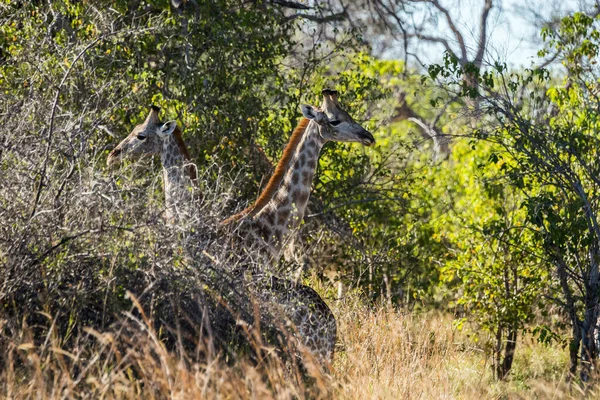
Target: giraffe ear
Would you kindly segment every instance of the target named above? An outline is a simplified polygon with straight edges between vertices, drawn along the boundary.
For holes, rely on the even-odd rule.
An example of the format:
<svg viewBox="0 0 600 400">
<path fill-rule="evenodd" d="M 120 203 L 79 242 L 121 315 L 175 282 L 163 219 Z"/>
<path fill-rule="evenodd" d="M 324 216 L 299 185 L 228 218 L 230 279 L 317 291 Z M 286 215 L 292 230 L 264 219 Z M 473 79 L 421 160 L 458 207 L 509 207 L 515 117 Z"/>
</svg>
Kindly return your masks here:
<svg viewBox="0 0 600 400">
<path fill-rule="evenodd" d="M 177 126 L 177 122 L 174 120 L 164 123 L 160 128 L 161 134 L 164 136 L 172 134 L 175 129 Z"/>
<path fill-rule="evenodd" d="M 326 117 L 323 112 L 320 111 L 314 107 L 306 104 L 302 104 L 301 107 L 302 113 L 304 117 L 311 120 L 315 120 L 316 122 L 321 123 Z"/>
</svg>

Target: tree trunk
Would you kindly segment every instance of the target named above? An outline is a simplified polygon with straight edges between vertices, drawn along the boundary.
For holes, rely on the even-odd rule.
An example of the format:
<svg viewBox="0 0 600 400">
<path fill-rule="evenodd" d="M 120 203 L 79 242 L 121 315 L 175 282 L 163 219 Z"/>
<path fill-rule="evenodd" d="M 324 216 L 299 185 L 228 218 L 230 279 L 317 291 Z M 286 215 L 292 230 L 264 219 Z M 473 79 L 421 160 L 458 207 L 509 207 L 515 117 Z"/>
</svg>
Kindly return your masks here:
<svg viewBox="0 0 600 400">
<path fill-rule="evenodd" d="M 387 273 L 386 271 L 383 276 L 385 287 L 386 292 L 385 295 L 386 295 L 387 307 L 392 307 L 392 298 L 391 283 Z"/>
<path fill-rule="evenodd" d="M 479 93 L 478 95 L 479 87 L 479 83 L 477 79 L 477 73 L 465 72 L 462 78 L 466 88 L 469 92 L 467 97 L 465 98 L 467 106 L 472 109 L 477 109 L 479 105 Z"/>
<path fill-rule="evenodd" d="M 433 141 L 434 160 L 442 160 L 448 157 L 451 151 L 450 146 L 451 141 L 450 136 L 443 134 L 441 130 L 435 125 L 435 121 L 430 124 L 426 122 L 424 118 L 414 111 L 411 106 L 410 107 L 406 101 L 406 93 L 403 92 L 399 94 L 399 105 L 395 110 L 390 122 L 398 122 L 407 120 L 417 125 L 421 132 L 422 137 Z"/>
<path fill-rule="evenodd" d="M 594 338 L 595 344 L 596 354 L 597 358 L 599 356 L 600 346 L 600 329 L 599 331 L 600 325 L 600 304 L 596 305 L 597 311 L 597 315 L 596 324 L 594 328 Z"/>
<path fill-rule="evenodd" d="M 493 359 L 493 365 L 492 365 L 495 377 L 498 380 L 502 380 L 506 379 L 512 367 L 515 352 L 518 330 L 516 325 L 508 327 L 508 332 L 505 344 L 504 342 L 504 328 L 499 327 L 496 333 L 496 346 Z"/>
<path fill-rule="evenodd" d="M 500 367 L 500 372 L 497 377 L 501 380 L 505 380 L 511 370 L 514 357 L 517 340 L 518 332 L 516 325 L 509 328 L 507 341 L 505 346 L 504 357 L 502 363 Z"/>
<path fill-rule="evenodd" d="M 584 319 L 581 325 L 581 368 L 580 377 L 583 382 L 588 382 L 591 378 L 592 373 L 595 369 L 597 350 L 595 344 L 595 339 L 597 327 L 599 294 L 600 284 L 600 274 L 598 262 L 599 260 L 598 249 L 600 246 L 594 245 L 590 250 L 590 267 L 587 281 L 585 284 L 585 310 Z"/>
<path fill-rule="evenodd" d="M 585 303 L 586 310 L 584 319 L 581 325 L 581 366 L 580 377 L 583 382 L 587 382 L 590 380 L 592 372 L 595 368 L 596 357 L 597 353 L 595 343 L 595 337 L 598 314 L 597 310 L 598 300 L 597 285 L 593 285 L 597 287 L 588 287 L 588 293 L 586 294 Z"/>
<path fill-rule="evenodd" d="M 368 294 L 369 298 L 373 298 L 373 267 L 372 263 L 369 263 L 369 275 Z"/>
<path fill-rule="evenodd" d="M 501 379 L 501 357 L 503 345 L 503 329 L 501 325 L 499 325 L 496 334 L 496 345 L 493 356 L 492 363 L 493 372 L 496 379 Z"/>
<path fill-rule="evenodd" d="M 579 352 L 580 345 L 581 341 L 581 330 L 578 323 L 575 326 L 574 324 L 572 329 L 573 333 L 573 337 L 569 346 L 570 365 L 569 370 L 570 374 L 568 378 L 569 380 L 574 377 L 577 371 Z"/>
<path fill-rule="evenodd" d="M 557 268 L 557 273 L 564 297 L 565 298 L 566 310 L 568 312 L 572 327 L 572 333 L 573 337 L 569 346 L 570 364 L 569 370 L 570 374 L 568 379 L 574 377 L 577 371 L 580 345 L 582 337 L 581 334 L 581 323 L 577 315 L 574 298 L 570 287 L 568 283 L 567 270 L 566 264 L 559 250 L 555 248 L 552 248 L 552 255 L 555 261 Z"/>
</svg>

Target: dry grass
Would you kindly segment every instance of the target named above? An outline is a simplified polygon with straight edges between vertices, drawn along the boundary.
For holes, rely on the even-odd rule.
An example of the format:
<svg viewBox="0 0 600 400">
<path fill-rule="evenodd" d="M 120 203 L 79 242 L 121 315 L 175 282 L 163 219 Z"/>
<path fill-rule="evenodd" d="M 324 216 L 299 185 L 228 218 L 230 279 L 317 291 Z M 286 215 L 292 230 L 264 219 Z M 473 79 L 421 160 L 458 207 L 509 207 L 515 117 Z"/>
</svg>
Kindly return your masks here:
<svg viewBox="0 0 600 400">
<path fill-rule="evenodd" d="M 421 314 L 400 312 L 384 308 L 370 310 L 357 299 L 350 297 L 342 304 L 337 305 L 336 313 L 340 331 L 340 348 L 333 369 L 333 382 L 335 386 L 335 397 L 347 399 L 549 399 L 580 398 L 586 393 L 588 398 L 598 398 L 597 390 L 591 388 L 585 393 L 578 387 L 565 385 L 568 359 L 567 351 L 559 347 L 545 347 L 528 338 L 519 343 L 511 378 L 505 382 L 497 382 L 492 378 L 489 359 L 483 350 L 464 334 L 453 328 L 451 316 L 432 313 Z"/>
<path fill-rule="evenodd" d="M 3 398 L 176 398 L 245 398 L 275 399 L 302 398 L 383 399 L 479 399 L 580 398 L 585 394 L 577 387 L 568 388 L 564 383 L 567 355 L 563 349 L 543 347 L 528 339 L 519 346 L 511 379 L 501 384 L 492 380 L 486 355 L 466 337 L 454 329 L 450 317 L 432 314 L 408 314 L 391 309 L 366 307 L 357 296 L 352 296 L 334 306 L 339 326 L 339 346 L 330 376 L 313 369 L 310 380 L 304 380 L 272 354 L 268 348 L 262 348 L 262 358 L 258 365 L 242 360 L 229 364 L 217 355 L 200 364 L 168 352 L 145 322 L 129 320 L 139 328 L 132 335 L 91 332 L 71 351 L 61 350 L 59 338 L 50 335 L 44 344 L 34 348 L 24 329 L 22 337 L 12 339 L 11 351 L 4 357 L 5 367 L 0 378 Z M 597 392 L 592 389 L 587 392 L 587 398 L 597 398 Z"/>
</svg>

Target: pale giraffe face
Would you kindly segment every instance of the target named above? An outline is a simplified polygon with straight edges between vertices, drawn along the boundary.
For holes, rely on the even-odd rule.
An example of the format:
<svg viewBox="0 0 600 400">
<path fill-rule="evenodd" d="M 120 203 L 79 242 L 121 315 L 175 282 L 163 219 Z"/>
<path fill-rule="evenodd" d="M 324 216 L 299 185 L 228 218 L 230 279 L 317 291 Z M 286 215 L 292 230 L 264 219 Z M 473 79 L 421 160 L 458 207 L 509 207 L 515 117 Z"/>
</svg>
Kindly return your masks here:
<svg viewBox="0 0 600 400">
<path fill-rule="evenodd" d="M 159 107 L 152 106 L 149 114 L 144 123 L 136 126 L 133 130 L 109 155 L 106 163 L 110 166 L 119 164 L 124 159 L 135 159 L 145 156 L 159 155 L 162 151 L 163 139 L 172 134 L 176 126 L 176 121 L 170 121 L 163 124 L 158 117 Z"/>
<path fill-rule="evenodd" d="M 360 124 L 356 123 L 348 113 L 342 109 L 337 100 L 337 92 L 326 88 L 322 93 L 324 97 L 323 105 L 320 109 L 309 105 L 301 105 L 302 112 L 305 117 L 314 121 L 320 126 L 320 130 L 321 136 L 324 141 L 353 142 L 358 142 L 369 147 L 374 144 L 375 140 L 371 133 L 364 129 Z"/>
</svg>

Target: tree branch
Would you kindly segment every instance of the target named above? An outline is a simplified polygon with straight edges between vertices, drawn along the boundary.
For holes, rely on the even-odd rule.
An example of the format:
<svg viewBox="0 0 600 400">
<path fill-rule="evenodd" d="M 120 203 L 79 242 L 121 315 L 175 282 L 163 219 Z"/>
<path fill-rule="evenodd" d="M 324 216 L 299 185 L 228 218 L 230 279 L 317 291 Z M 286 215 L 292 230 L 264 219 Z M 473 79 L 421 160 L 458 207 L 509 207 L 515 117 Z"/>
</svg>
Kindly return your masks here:
<svg viewBox="0 0 600 400">
<path fill-rule="evenodd" d="M 408 36 L 411 37 L 415 37 L 422 40 L 434 43 L 438 43 L 443 45 L 448 52 L 455 56 L 457 56 L 456 55 L 454 51 L 451 47 L 447 39 L 446 39 L 439 37 L 421 34 L 422 33 L 416 33 Z"/>
<path fill-rule="evenodd" d="M 346 11 L 345 9 L 339 13 L 329 15 L 320 17 L 315 15 L 298 13 L 292 15 L 284 19 L 283 23 L 287 23 L 294 20 L 298 18 L 309 20 L 313 22 L 320 23 L 324 23 L 343 20 L 346 16 Z"/>
<path fill-rule="evenodd" d="M 442 13 L 443 13 L 445 17 L 449 27 L 453 33 L 456 38 L 460 48 L 461 54 L 462 62 L 467 62 L 467 48 L 463 37 L 461 33 L 454 23 L 454 22 L 448 10 L 440 4 L 438 0 L 428 0 Z"/>
<path fill-rule="evenodd" d="M 42 168 L 39 175 L 40 177 L 36 193 L 34 198 L 34 202 L 30 216 L 31 219 L 35 215 L 42 191 L 45 183 L 47 167 L 50 155 L 50 151 L 52 144 L 55 115 L 60 94 L 63 86 L 73 67 L 84 54 L 102 40 L 116 33 L 116 32 L 100 36 L 82 50 L 75 58 L 68 68 L 56 89 L 56 92 L 51 112 L 47 137 L 47 144 L 45 152 L 44 160 L 42 164 Z"/>
<path fill-rule="evenodd" d="M 449 147 L 450 141 L 448 136 L 443 134 L 440 130 L 433 125 L 427 124 L 423 118 L 408 105 L 405 99 L 406 93 L 401 93 L 399 97 L 400 99 L 400 106 L 396 108 L 396 114 L 391 118 L 391 122 L 399 122 L 405 120 L 409 121 L 417 125 L 420 129 L 424 138 L 431 139 L 434 143 L 434 148 L 435 160 L 446 156 L 451 152 Z"/>
<path fill-rule="evenodd" d="M 486 47 L 487 37 L 487 20 L 489 16 L 489 13 L 493 6 L 493 0 L 485 0 L 484 7 L 480 19 L 480 33 L 479 38 L 478 49 L 475 57 L 473 63 L 477 68 L 481 67 Z"/>
<path fill-rule="evenodd" d="M 271 0 L 271 4 L 276 4 L 285 8 L 288 8 L 302 10 L 307 10 L 311 9 L 311 7 L 303 4 L 285 0 Z"/>
</svg>

